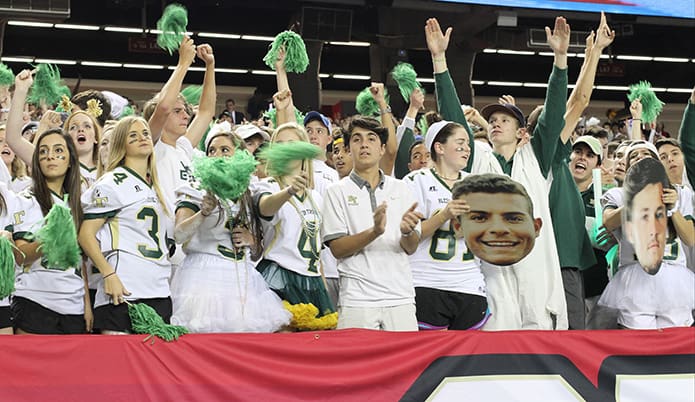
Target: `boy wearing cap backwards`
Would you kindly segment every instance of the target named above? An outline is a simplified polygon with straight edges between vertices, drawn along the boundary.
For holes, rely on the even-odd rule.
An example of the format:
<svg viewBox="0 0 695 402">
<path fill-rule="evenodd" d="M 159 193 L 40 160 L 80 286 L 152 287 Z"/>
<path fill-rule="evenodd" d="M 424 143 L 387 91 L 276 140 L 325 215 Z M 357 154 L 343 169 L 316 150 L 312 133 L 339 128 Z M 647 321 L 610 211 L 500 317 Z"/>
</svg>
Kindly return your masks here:
<svg viewBox="0 0 695 402">
<path fill-rule="evenodd" d="M 388 131 L 377 120 L 367 117 L 355 117 L 343 139 L 351 153 L 354 167 L 351 174 L 328 188 L 324 197 L 322 233 L 323 241 L 338 259 L 338 269 L 340 277 L 339 317 L 338 328 L 362 328 L 395 331 L 416 331 L 418 327 L 415 312 L 414 290 L 408 255 L 414 253 L 419 243 L 422 215 L 414 212 L 417 203 L 406 183 L 386 175 L 378 166 L 385 152 Z"/>
<path fill-rule="evenodd" d="M 541 115 L 530 144 L 519 145 L 519 141 L 526 136 L 526 124 L 522 113 L 515 105 L 491 105 L 483 110 L 483 115 L 489 124 L 488 131 L 494 152 L 484 152 L 477 146 L 465 120 L 453 83 L 447 69 L 445 54 L 451 32 L 450 27 L 444 35 L 436 19 L 429 19 L 425 28 L 427 43 L 433 59 L 437 97 L 440 112 L 445 119 L 455 121 L 465 126 L 470 134 L 472 169 L 469 162 L 468 170 L 472 173 L 491 173 L 506 174 L 524 186 L 532 200 L 534 207 L 534 217 L 546 222 L 551 222 L 548 204 L 548 191 L 547 176 L 556 150 L 559 135 L 563 127 L 567 87 L 567 51 L 569 44 L 569 27 L 563 17 L 557 17 L 553 31 L 546 27 L 547 40 L 555 54 L 553 71 L 550 77 L 545 108 Z M 517 264 L 504 267 L 483 263 L 482 268 L 488 288 L 488 295 L 491 305 L 498 307 L 484 328 L 493 330 L 512 329 L 564 329 L 568 327 L 566 302 L 564 297 L 559 263 L 552 225 L 547 224 L 542 227 L 534 248 L 529 255 Z M 513 275 L 505 275 L 502 270 L 513 270 Z"/>
</svg>

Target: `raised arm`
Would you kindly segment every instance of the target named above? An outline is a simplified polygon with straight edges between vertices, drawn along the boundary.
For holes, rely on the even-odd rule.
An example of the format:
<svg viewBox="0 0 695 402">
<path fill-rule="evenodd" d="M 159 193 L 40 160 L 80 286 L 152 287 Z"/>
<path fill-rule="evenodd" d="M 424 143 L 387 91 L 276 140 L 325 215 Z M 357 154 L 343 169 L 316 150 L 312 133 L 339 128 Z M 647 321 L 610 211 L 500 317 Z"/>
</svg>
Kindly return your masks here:
<svg viewBox="0 0 695 402">
<path fill-rule="evenodd" d="M 392 175 L 394 167 L 398 145 L 396 138 L 396 131 L 391 110 L 385 98 L 385 91 L 383 83 L 376 83 L 372 82 L 370 89 L 370 93 L 371 95 L 377 103 L 381 112 L 381 122 L 383 127 L 387 129 L 388 133 L 388 137 L 386 143 L 385 152 L 380 161 L 380 169 L 387 175 Z"/>
<path fill-rule="evenodd" d="M 561 133 L 561 139 L 562 143 L 567 143 L 573 131 L 577 121 L 589 104 L 594 85 L 597 68 L 603 50 L 612 43 L 615 37 L 615 31 L 611 30 L 607 23 L 605 15 L 602 11 L 600 25 L 595 36 L 593 30 L 586 40 L 585 58 L 575 86 L 567 102 L 567 109 L 565 115 L 565 125 Z"/>
<path fill-rule="evenodd" d="M 466 121 L 464 114 L 461 108 L 461 103 L 456 91 L 453 81 L 449 73 L 446 60 L 446 53 L 453 28 L 449 27 L 444 34 L 436 18 L 429 18 L 426 23 L 425 30 L 426 42 L 432 58 L 435 82 L 435 88 L 438 110 L 445 120 L 456 122 L 464 126 L 469 134 L 470 154 L 465 171 L 470 172 L 473 165 L 475 149 L 474 136 Z"/>
<path fill-rule="evenodd" d="M 289 97 L 288 102 L 285 108 L 277 110 L 276 118 L 278 126 L 285 123 L 294 121 L 295 119 L 294 112 L 295 108 L 291 94 L 287 73 L 284 62 L 286 53 L 283 46 L 278 52 L 277 59 L 275 63 L 276 77 L 277 87 L 278 93 L 288 93 Z"/>
<path fill-rule="evenodd" d="M 565 124 L 564 116 L 566 111 L 567 89 L 567 51 L 569 46 L 570 28 L 564 17 L 557 17 L 552 32 L 549 27 L 545 27 L 547 41 L 554 54 L 553 70 L 550 76 L 543 110 L 540 115 L 530 141 L 533 147 L 534 153 L 540 165 L 543 175 L 547 177 L 554 157 L 560 135 Z"/>
<path fill-rule="evenodd" d="M 215 76 L 215 60 L 212 47 L 208 44 L 198 45 L 197 52 L 198 58 L 204 61 L 206 68 L 198 112 L 188 128 L 186 136 L 194 147 L 198 145 L 214 117 L 217 98 Z"/>
<path fill-rule="evenodd" d="M 410 95 L 410 103 L 406 115 L 401 123 L 396 130 L 396 138 L 398 145 L 394 169 L 394 174 L 396 178 L 401 179 L 408 173 L 408 164 L 410 161 L 410 156 L 409 152 L 410 148 L 415 141 L 414 135 L 413 131 L 416 123 L 417 112 L 424 107 L 424 95 L 420 89 L 416 88 Z M 420 133 L 424 137 L 426 133 Z"/>
<path fill-rule="evenodd" d="M 10 104 L 10 109 L 6 125 L 6 140 L 8 145 L 23 162 L 29 166 L 31 166 L 34 149 L 34 145 L 21 135 L 21 129 L 24 123 L 23 117 L 24 109 L 24 105 L 30 88 L 33 82 L 32 73 L 30 70 L 22 70 L 15 78 L 15 91 Z"/>
<path fill-rule="evenodd" d="M 641 127 L 643 106 L 640 99 L 638 98 L 631 102 L 630 108 L 630 112 L 632 117 L 630 135 L 631 140 L 641 140 L 643 139 Z"/>
<path fill-rule="evenodd" d="M 153 114 L 149 120 L 149 124 L 154 144 L 160 139 L 163 127 L 169 114 L 171 113 L 178 97 L 180 93 L 183 80 L 190 66 L 193 62 L 196 54 L 195 46 L 192 39 L 185 37 L 182 41 L 179 50 L 179 59 L 176 67 L 169 79 L 156 97 L 158 103 Z"/>
</svg>

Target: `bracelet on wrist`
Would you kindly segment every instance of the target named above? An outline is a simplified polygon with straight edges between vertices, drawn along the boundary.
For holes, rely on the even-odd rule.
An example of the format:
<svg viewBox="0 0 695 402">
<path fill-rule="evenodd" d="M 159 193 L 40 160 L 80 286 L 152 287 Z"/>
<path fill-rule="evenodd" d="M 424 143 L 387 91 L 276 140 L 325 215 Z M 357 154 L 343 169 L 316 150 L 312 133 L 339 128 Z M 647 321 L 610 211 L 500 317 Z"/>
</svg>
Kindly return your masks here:
<svg viewBox="0 0 695 402">
<path fill-rule="evenodd" d="M 443 57 L 437 58 L 434 57 L 432 58 L 433 62 L 445 62 L 446 60 L 447 59 Z"/>
<path fill-rule="evenodd" d="M 392 110 L 390 106 L 388 105 L 383 109 L 381 109 L 380 113 L 381 115 L 385 114 L 392 113 Z"/>
<path fill-rule="evenodd" d="M 200 212 L 203 217 L 208 217 L 211 213 L 212 212 L 208 212 L 207 215 L 201 208 Z"/>
<path fill-rule="evenodd" d="M 413 235 L 416 231 L 414 230 L 409 231 L 411 232 L 406 233 L 402 233 L 402 237 L 409 237 Z"/>
</svg>

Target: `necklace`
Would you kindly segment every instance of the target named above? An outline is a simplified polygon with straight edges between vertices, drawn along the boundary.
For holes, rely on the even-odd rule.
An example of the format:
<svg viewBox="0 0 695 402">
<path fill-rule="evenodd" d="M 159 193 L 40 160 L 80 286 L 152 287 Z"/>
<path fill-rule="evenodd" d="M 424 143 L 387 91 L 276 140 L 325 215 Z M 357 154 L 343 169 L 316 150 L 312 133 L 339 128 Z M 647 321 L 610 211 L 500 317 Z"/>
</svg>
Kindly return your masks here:
<svg viewBox="0 0 695 402">
<path fill-rule="evenodd" d="M 436 169 L 433 169 L 434 173 L 438 176 L 446 180 L 453 181 L 458 181 L 460 178 L 460 174 L 455 178 L 450 178 L 440 174 L 441 173 L 438 173 Z"/>
<path fill-rule="evenodd" d="M 242 263 L 243 261 L 242 267 L 244 271 L 244 288 L 242 293 L 239 263 L 239 256 L 237 248 L 235 247 L 232 240 L 233 256 L 235 267 L 237 289 L 240 299 L 241 317 L 245 322 L 245 305 L 247 300 L 248 288 L 248 276 L 246 259 L 249 250 L 245 247 L 241 252 Z M 228 200 L 220 200 L 223 209 L 227 216 L 228 228 L 230 232 L 230 240 L 232 230 L 236 227 L 245 227 L 242 214 L 240 214 L 241 206 L 241 199 L 236 202 L 231 202 Z"/>
</svg>

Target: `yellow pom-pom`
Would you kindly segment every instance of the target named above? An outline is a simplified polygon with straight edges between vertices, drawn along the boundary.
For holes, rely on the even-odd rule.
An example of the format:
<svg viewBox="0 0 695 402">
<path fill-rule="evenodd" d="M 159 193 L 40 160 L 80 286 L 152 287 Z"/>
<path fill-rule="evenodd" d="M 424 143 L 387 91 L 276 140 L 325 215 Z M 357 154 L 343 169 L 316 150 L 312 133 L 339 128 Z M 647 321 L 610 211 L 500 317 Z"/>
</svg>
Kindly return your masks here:
<svg viewBox="0 0 695 402">
<path fill-rule="evenodd" d="M 290 326 L 302 330 L 323 330 L 334 329 L 337 325 L 338 316 L 337 312 L 326 314 L 320 317 L 317 317 L 319 313 L 317 308 L 311 303 L 305 304 L 306 303 L 292 304 L 283 299 L 283 305 L 292 315 Z"/>
</svg>

